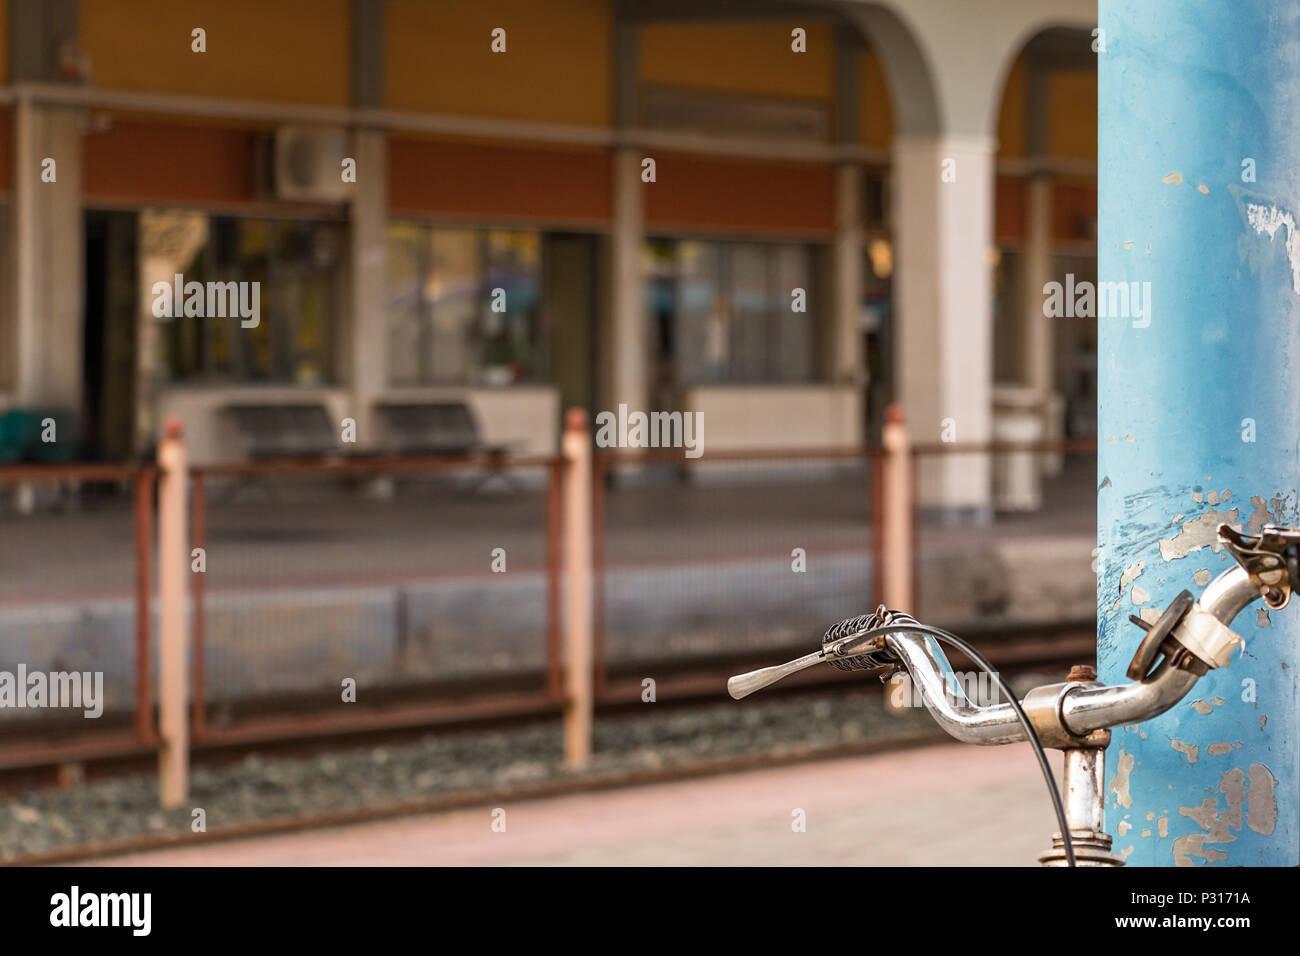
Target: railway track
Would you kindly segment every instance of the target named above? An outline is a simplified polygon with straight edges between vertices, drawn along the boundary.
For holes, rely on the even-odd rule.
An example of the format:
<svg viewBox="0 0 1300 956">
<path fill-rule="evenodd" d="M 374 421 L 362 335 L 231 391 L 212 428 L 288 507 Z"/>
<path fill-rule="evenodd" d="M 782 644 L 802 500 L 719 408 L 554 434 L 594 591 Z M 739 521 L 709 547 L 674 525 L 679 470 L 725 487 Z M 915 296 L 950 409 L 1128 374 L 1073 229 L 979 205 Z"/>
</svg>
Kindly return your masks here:
<svg viewBox="0 0 1300 956">
<path fill-rule="evenodd" d="M 544 677 L 540 674 L 398 690 L 373 704 L 338 706 L 315 698 L 276 709 L 232 712 L 227 723 L 210 724 L 190 741 L 194 764 L 230 762 L 255 751 L 287 754 L 411 739 L 434 730 L 476 729 L 560 718 L 562 701 L 544 690 Z M 126 725 L 89 736 L 32 729 L 25 740 L 0 746 L 0 790 L 70 784 L 85 779 L 154 768 L 157 742 L 143 739 Z M 597 715 L 622 713 L 642 706 L 643 678 L 654 677 L 657 707 L 686 707 L 725 699 L 726 678 L 748 668 L 806 653 L 806 646 L 776 647 L 724 657 L 667 660 L 610 672 L 596 701 Z M 1013 630 L 967 627 L 962 630 L 998 666 L 1010 672 L 1067 668 L 1095 657 L 1093 622 L 1066 622 Z M 768 693 L 784 695 L 830 691 L 864 680 L 866 675 L 816 667 L 786 679 Z M 955 668 L 970 665 L 960 653 L 951 655 Z"/>
</svg>

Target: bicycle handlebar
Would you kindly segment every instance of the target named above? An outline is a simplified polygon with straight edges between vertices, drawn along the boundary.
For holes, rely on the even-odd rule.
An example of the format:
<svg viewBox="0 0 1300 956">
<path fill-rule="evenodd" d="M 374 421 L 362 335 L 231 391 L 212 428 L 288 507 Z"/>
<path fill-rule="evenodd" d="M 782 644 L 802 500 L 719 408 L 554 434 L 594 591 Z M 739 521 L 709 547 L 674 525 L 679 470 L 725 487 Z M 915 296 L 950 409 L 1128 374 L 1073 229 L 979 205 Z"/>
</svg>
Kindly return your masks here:
<svg viewBox="0 0 1300 956">
<path fill-rule="evenodd" d="M 784 664 L 767 667 L 729 678 L 727 686 L 729 694 L 738 700 L 791 674 L 818 663 L 824 662 L 844 671 L 875 669 L 893 664 L 897 660 L 872 633 L 879 628 L 904 621 L 916 623 L 914 619 L 899 612 L 890 611 L 882 606 L 874 612 L 843 620 L 829 628 L 823 638 L 820 650 Z"/>
<path fill-rule="evenodd" d="M 1082 746 L 1089 735 L 1118 725 L 1141 722 L 1164 713 L 1182 699 L 1207 670 L 1227 665 L 1243 641 L 1229 629 L 1236 614 L 1261 597 L 1273 609 L 1285 606 L 1292 591 L 1300 588 L 1300 528 L 1265 527 L 1259 535 L 1247 536 L 1221 524 L 1218 537 L 1238 563 L 1206 585 L 1198 602 L 1188 604 L 1176 599 L 1157 624 L 1150 627 L 1151 641 L 1144 641 L 1134 661 L 1142 677 L 1127 684 L 1105 685 L 1092 681 L 1076 681 L 1033 688 L 1020 702 L 1046 747 Z M 790 674 L 822 661 L 844 670 L 904 668 L 920 688 L 925 705 L 940 727 L 959 741 L 988 745 L 1025 741 L 1028 737 L 1010 702 L 980 707 L 966 697 L 946 655 L 928 628 L 906 614 L 880 606 L 875 612 L 842 621 L 827 631 L 820 650 L 791 662 L 732 677 L 727 683 L 731 697 L 739 699 Z M 1165 655 L 1151 671 L 1147 668 L 1158 651 Z"/>
</svg>

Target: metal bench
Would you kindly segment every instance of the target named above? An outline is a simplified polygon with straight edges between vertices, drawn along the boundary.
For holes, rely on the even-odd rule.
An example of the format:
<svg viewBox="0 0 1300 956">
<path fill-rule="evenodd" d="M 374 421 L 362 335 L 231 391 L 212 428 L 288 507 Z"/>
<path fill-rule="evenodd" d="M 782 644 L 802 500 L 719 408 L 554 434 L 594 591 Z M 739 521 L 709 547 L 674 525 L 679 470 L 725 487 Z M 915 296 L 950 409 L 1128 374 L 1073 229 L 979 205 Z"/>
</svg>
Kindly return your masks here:
<svg viewBox="0 0 1300 956">
<path fill-rule="evenodd" d="M 336 455 L 342 452 L 337 429 L 322 403 L 285 403 L 281 404 L 229 404 L 224 409 L 233 421 L 249 457 L 255 460 L 282 458 L 306 458 Z"/>
<path fill-rule="evenodd" d="M 223 407 L 223 411 L 233 423 L 249 459 L 262 462 L 280 459 L 312 459 L 338 456 L 345 453 L 339 437 L 338 427 L 322 403 L 287 402 L 283 403 L 232 403 Z M 274 484 L 257 475 L 248 475 L 230 486 L 223 497 L 228 501 L 233 500 L 239 491 L 250 486 L 261 486 L 268 498 L 274 500 Z"/>
<path fill-rule="evenodd" d="M 476 417 L 466 403 L 458 401 L 436 402 L 381 402 L 375 406 L 384 423 L 389 450 L 398 455 L 445 455 L 483 458 L 488 472 L 475 488 L 480 488 L 497 475 L 510 487 L 516 485 L 506 469 L 506 459 L 513 446 L 503 443 L 488 443 L 483 440 Z"/>
</svg>

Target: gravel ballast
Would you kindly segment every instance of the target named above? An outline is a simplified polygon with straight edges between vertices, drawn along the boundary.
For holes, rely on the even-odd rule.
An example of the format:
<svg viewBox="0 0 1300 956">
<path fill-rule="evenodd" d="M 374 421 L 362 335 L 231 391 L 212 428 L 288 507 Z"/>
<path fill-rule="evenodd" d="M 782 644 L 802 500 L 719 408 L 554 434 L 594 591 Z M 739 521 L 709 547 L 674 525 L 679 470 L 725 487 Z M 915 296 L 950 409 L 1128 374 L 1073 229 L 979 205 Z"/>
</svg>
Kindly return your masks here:
<svg viewBox="0 0 1300 956">
<path fill-rule="evenodd" d="M 194 767 L 187 806 L 170 811 L 158 810 L 156 777 L 141 773 L 90 782 L 66 789 L 42 789 L 11 795 L 0 806 L 0 862 L 77 848 L 191 834 L 196 808 L 203 809 L 207 832 L 303 817 L 396 807 L 463 795 L 494 794 L 568 782 L 581 784 L 633 774 L 689 767 L 766 754 L 776 761 L 818 750 L 832 751 L 860 743 L 912 738 L 938 729 L 923 708 L 910 708 L 898 714 L 885 714 L 878 686 L 809 694 L 757 697 L 745 701 L 656 709 L 602 717 L 596 721 L 593 758 L 588 768 L 578 774 L 563 768 L 561 726 L 556 720 L 502 729 L 432 733 L 415 742 L 340 750 L 308 756 L 267 756 L 254 753 L 233 764 Z M 1019 692 L 1039 681 L 1028 675 L 1012 682 Z"/>
</svg>

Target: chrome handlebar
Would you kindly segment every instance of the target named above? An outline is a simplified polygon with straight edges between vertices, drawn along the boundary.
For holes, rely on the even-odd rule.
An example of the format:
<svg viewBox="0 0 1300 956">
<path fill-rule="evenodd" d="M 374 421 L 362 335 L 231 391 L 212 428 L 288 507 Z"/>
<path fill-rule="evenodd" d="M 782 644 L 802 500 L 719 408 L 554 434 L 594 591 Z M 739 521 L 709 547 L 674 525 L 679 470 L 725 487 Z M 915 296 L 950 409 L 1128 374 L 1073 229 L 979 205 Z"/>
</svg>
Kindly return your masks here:
<svg viewBox="0 0 1300 956">
<path fill-rule="evenodd" d="M 1118 725 L 1142 722 L 1164 713 L 1180 701 L 1209 669 L 1226 666 L 1243 641 L 1229 629 L 1234 617 L 1255 600 L 1263 598 L 1272 608 L 1285 606 L 1292 590 L 1299 587 L 1300 528 L 1265 527 L 1260 535 L 1246 536 L 1221 524 L 1218 538 L 1239 563 L 1207 584 L 1198 602 L 1174 611 L 1177 599 L 1160 626 L 1168 632 L 1157 649 L 1164 655 L 1153 670 L 1129 684 L 1105 685 L 1092 681 L 1077 681 L 1034 688 L 1020 702 L 1044 745 L 1063 748 L 1086 745 L 1088 736 Z M 903 668 L 917 684 L 929 713 L 948 734 L 964 742 L 987 745 L 1019 742 L 1028 737 L 1010 702 L 981 707 L 968 699 L 938 641 L 918 623 L 916 631 L 905 629 L 916 620 L 881 606 L 876 612 L 839 623 L 827 631 L 821 650 L 785 664 L 731 677 L 727 690 L 736 700 L 814 663 L 827 662 L 842 669 Z M 873 633 L 889 625 L 887 633 Z"/>
<path fill-rule="evenodd" d="M 897 660 L 884 645 L 882 638 L 872 634 L 877 628 L 904 623 L 917 623 L 913 618 L 900 612 L 891 611 L 882 605 L 874 612 L 847 619 L 830 627 L 823 638 L 820 650 L 783 664 L 763 668 L 730 678 L 727 685 L 729 694 L 738 700 L 789 675 L 818 663 L 828 663 L 840 670 L 867 670 L 890 666 Z"/>
</svg>

